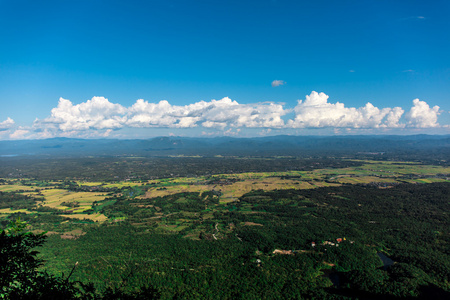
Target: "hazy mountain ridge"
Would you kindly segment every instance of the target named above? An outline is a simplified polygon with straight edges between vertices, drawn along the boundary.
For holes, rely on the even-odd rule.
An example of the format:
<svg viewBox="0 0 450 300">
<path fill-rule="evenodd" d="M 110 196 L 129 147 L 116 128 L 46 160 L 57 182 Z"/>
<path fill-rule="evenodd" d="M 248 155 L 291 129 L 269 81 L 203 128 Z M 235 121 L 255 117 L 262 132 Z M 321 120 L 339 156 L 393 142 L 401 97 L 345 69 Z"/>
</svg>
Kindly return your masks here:
<svg viewBox="0 0 450 300">
<path fill-rule="evenodd" d="M 433 135 L 383 136 L 280 136 L 245 138 L 222 137 L 210 138 L 168 137 L 158 137 L 145 140 L 137 139 L 124 140 L 114 139 L 82 139 L 56 138 L 40 140 L 28 140 L 0 141 L 0 156 L 27 156 L 31 155 L 48 156 L 114 156 L 129 155 L 152 156 L 189 155 L 201 155 L 205 156 L 222 155 L 254 155 L 258 156 L 277 155 L 310 155 L 370 153 L 401 152 L 427 151 L 450 152 L 450 135 L 437 136 Z"/>
</svg>

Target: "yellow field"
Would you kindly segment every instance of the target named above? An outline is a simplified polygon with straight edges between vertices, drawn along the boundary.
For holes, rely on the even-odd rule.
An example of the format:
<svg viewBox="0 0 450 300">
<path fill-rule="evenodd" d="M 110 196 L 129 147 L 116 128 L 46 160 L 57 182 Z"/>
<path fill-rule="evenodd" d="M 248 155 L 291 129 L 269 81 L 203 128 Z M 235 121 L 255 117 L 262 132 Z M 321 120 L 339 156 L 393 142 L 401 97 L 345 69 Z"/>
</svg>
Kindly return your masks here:
<svg viewBox="0 0 450 300">
<path fill-rule="evenodd" d="M 92 203 L 95 201 L 99 201 L 104 199 L 104 193 L 80 192 L 71 192 L 66 190 L 58 189 L 53 189 L 51 190 L 43 190 L 42 193 L 45 199 L 42 205 L 62 210 L 73 210 L 79 212 L 81 212 L 92 208 Z M 60 205 L 64 202 L 78 202 L 80 206 L 73 208 L 69 207 Z"/>
<path fill-rule="evenodd" d="M 77 184 L 81 186 L 100 186 L 104 184 L 105 183 L 99 182 L 92 182 L 80 181 L 76 181 Z"/>
<path fill-rule="evenodd" d="M 136 186 L 140 186 L 144 184 L 140 182 L 129 181 L 125 181 L 113 183 L 96 182 L 78 181 L 77 180 L 77 184 L 81 186 L 101 186 L 107 188 L 111 188 L 115 187 L 120 188 L 125 187 Z"/>
<path fill-rule="evenodd" d="M 244 180 L 228 184 L 220 185 L 205 184 L 203 185 L 192 185 L 184 184 L 168 186 L 165 186 L 166 190 L 159 190 L 160 187 L 150 188 L 143 198 L 150 198 L 169 195 L 184 192 L 193 192 L 218 191 L 222 193 L 220 200 L 222 202 L 228 202 L 233 201 L 245 194 L 253 190 L 258 190 L 260 189 L 268 191 L 278 189 L 307 189 L 325 186 L 336 186 L 340 184 L 327 183 L 316 181 L 310 182 L 287 179 L 281 179 L 277 177 L 271 177 L 273 173 L 247 173 L 243 174 L 231 175 L 227 178 L 240 178 Z"/>
<path fill-rule="evenodd" d="M 108 219 L 105 215 L 98 213 L 96 214 L 74 214 L 60 215 L 63 217 L 75 219 L 79 219 L 84 220 L 82 219 L 87 219 L 95 221 L 102 222 L 106 221 Z"/>
<path fill-rule="evenodd" d="M 21 213 L 25 213 L 27 214 L 32 212 L 27 211 L 29 210 L 23 209 L 11 210 L 10 208 L 6 208 L 4 209 L 0 209 L 0 214 L 8 214 Z"/>
<path fill-rule="evenodd" d="M 19 185 L 0 185 L 0 191 L 5 192 L 10 192 L 23 190 L 26 191 L 32 191 L 36 189 L 36 187 Z"/>
</svg>

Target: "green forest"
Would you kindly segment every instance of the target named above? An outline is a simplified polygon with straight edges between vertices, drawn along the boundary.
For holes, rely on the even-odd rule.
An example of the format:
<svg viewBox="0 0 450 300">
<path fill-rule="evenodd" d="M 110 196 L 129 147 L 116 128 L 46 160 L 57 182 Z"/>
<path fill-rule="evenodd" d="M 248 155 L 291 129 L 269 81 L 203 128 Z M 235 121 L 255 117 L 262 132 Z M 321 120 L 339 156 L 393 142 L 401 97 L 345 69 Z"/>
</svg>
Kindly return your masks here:
<svg viewBox="0 0 450 300">
<path fill-rule="evenodd" d="M 56 159 L 45 165 L 42 160 L 30 161 L 29 165 L 8 163 L 0 167 L 1 282 L 0 299 L 131 299 L 447 299 L 450 295 L 450 238 L 449 234 L 450 184 L 448 167 L 417 162 L 382 162 L 332 158 L 304 159 L 283 158 L 211 159 L 211 163 L 192 158 L 126 160 L 120 159 L 82 160 L 77 167 L 83 176 L 72 174 L 75 159 Z M 52 171 L 51 165 L 60 166 Z"/>
</svg>

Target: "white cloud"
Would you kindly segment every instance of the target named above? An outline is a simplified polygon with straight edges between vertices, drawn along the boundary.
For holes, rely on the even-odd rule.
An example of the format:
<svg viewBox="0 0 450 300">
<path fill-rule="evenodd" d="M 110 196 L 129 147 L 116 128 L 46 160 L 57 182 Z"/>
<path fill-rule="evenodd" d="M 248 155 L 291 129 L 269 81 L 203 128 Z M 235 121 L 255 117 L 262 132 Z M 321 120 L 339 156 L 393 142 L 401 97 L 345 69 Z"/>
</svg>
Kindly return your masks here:
<svg viewBox="0 0 450 300">
<path fill-rule="evenodd" d="M 299 100 L 294 110 L 296 114 L 294 119 L 288 121 L 288 126 L 295 128 L 315 128 L 332 127 L 355 128 L 399 127 L 398 122 L 403 112 L 400 108 L 384 108 L 380 109 L 368 103 L 363 107 L 358 108 L 350 107 L 346 107 L 343 103 L 337 102 L 334 104 L 328 102 L 329 96 L 323 93 L 318 93 L 314 91 L 303 101 Z"/>
<path fill-rule="evenodd" d="M 60 99 L 57 107 L 51 110 L 51 116 L 41 121 L 39 120 L 35 121 L 35 125 L 43 124 L 52 126 L 64 132 L 69 131 L 76 131 L 92 129 L 101 129 L 122 128 L 126 119 L 122 116 L 127 110 L 119 104 L 113 104 L 103 97 L 93 97 L 92 99 L 77 105 L 73 105 L 71 101 L 61 98 Z"/>
<path fill-rule="evenodd" d="M 113 130 L 111 129 L 109 129 L 105 131 L 102 135 L 103 137 L 107 137 L 110 136 L 110 135 Z"/>
<path fill-rule="evenodd" d="M 384 123 L 382 127 L 391 128 L 402 128 L 406 125 L 399 123 L 400 119 L 404 112 L 405 111 L 401 108 L 399 107 L 395 107 L 387 114 L 385 124 Z"/>
<path fill-rule="evenodd" d="M 78 131 L 109 129 L 119 129 L 125 127 L 136 127 L 145 128 L 154 127 L 177 128 L 191 128 L 199 126 L 220 128 L 231 127 L 284 127 L 284 122 L 281 117 L 287 113 L 282 104 L 277 104 L 270 102 L 250 104 L 241 104 L 227 97 L 219 100 L 201 101 L 189 105 L 181 106 L 171 105 L 166 99 L 154 104 L 139 98 L 129 109 L 110 102 L 104 97 L 95 97 L 90 100 L 74 106 L 71 101 L 61 98 L 56 108 L 52 109 L 50 117 L 42 120 L 35 120 L 33 129 L 42 131 L 46 130 L 61 131 L 67 134 Z"/>
<path fill-rule="evenodd" d="M 150 103 L 142 99 L 138 99 L 135 104 L 128 109 L 128 114 L 126 124 L 131 127 L 178 127 L 175 124 L 179 123 L 180 119 L 185 115 L 181 106 L 172 106 L 167 100 L 163 100 L 158 103 Z M 177 125 L 189 127 L 188 121 L 182 121 L 182 125 Z"/>
<path fill-rule="evenodd" d="M 157 104 L 147 102 L 143 100 L 138 100 L 129 110 L 130 115 L 126 125 L 138 127 L 150 127 L 155 126 L 185 128 L 195 127 L 200 124 L 205 127 L 214 127 L 223 128 L 228 126 L 235 127 L 276 127 L 283 126 L 285 122 L 280 118 L 286 113 L 281 105 L 272 103 L 241 104 L 226 97 L 220 100 L 212 100 L 209 102 L 202 101 L 184 106 L 172 106 L 166 101 L 162 101 Z"/>
<path fill-rule="evenodd" d="M 411 127 L 420 128 L 439 127 L 437 120 L 439 113 L 439 107 L 430 108 L 426 102 L 417 99 L 413 101 L 414 105 L 406 115 L 404 110 L 400 107 L 388 108 L 379 108 L 367 102 L 363 107 L 346 107 L 342 102 L 328 103 L 329 95 L 313 91 L 305 100 L 299 100 L 294 109 L 286 108 L 284 103 L 264 102 L 245 104 L 241 104 L 227 97 L 218 100 L 200 101 L 184 106 L 172 105 L 166 99 L 155 103 L 139 99 L 129 107 L 114 103 L 103 97 L 95 97 L 82 103 L 75 105 L 69 100 L 60 98 L 57 107 L 53 108 L 49 117 L 41 120 L 36 119 L 32 128 L 21 127 L 19 131 L 12 133 L 11 138 L 25 137 L 30 138 L 46 138 L 54 136 L 77 137 L 84 137 L 88 138 L 97 137 L 117 136 L 117 130 L 124 128 L 196 128 L 200 127 L 219 130 L 226 134 L 235 134 L 242 128 L 256 128 L 267 129 L 263 133 L 269 133 L 271 128 L 288 131 L 292 129 L 325 128 L 359 129 L 387 129 Z M 0 128 L 5 132 L 14 125 L 14 121 L 9 118 L 0 123 Z M 288 120 L 282 119 L 290 112 L 294 113 L 293 117 Z"/>
<path fill-rule="evenodd" d="M 277 87 L 285 84 L 286 82 L 282 80 L 273 80 L 271 84 L 272 87 Z"/>
<path fill-rule="evenodd" d="M 227 130 L 222 132 L 223 135 L 226 136 L 237 136 L 241 130 L 239 128 L 234 131 L 233 132 L 232 128 L 230 128 Z"/>
<path fill-rule="evenodd" d="M 28 130 L 22 129 L 18 129 L 9 135 L 10 140 L 11 139 L 21 139 L 25 137 L 30 131 Z"/>
<path fill-rule="evenodd" d="M 272 129 L 269 128 L 261 130 L 258 134 L 261 136 L 265 136 L 269 135 L 272 131 Z"/>
<path fill-rule="evenodd" d="M 434 106 L 432 109 L 425 101 L 421 101 L 418 99 L 413 99 L 413 106 L 409 112 L 405 116 L 407 123 L 408 127 L 424 128 L 437 127 L 440 125 L 437 122 L 438 116 L 440 113 L 439 106 Z"/>
<path fill-rule="evenodd" d="M 207 106 L 202 110 L 201 114 L 203 122 L 201 126 L 208 127 L 224 127 L 228 126 L 233 127 L 284 127 L 284 121 L 280 118 L 288 112 L 288 111 L 283 108 L 284 105 L 272 103 L 239 104 L 236 102 L 228 98 L 224 98 L 218 101 L 212 100 L 211 104 Z"/>
<path fill-rule="evenodd" d="M 14 120 L 9 117 L 5 120 L 6 121 L 0 122 L 0 131 L 8 130 L 9 129 L 13 127 L 15 123 Z"/>
</svg>

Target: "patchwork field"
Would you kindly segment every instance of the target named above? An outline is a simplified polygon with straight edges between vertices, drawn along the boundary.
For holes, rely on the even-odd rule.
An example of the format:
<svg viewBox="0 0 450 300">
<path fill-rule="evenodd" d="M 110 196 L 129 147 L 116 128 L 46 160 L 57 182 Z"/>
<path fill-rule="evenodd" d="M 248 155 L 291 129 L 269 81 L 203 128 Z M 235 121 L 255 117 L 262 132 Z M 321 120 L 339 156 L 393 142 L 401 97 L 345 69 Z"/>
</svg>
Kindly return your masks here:
<svg viewBox="0 0 450 300">
<path fill-rule="evenodd" d="M 339 186 L 345 184 L 374 184 L 381 188 L 400 183 L 419 183 L 450 182 L 450 167 L 424 165 L 408 162 L 358 161 L 364 164 L 357 167 L 318 169 L 307 171 L 263 172 L 252 172 L 233 174 L 223 174 L 207 176 L 166 178 L 146 181 L 124 181 L 112 183 L 77 181 L 78 186 L 121 189 L 114 194 L 132 198 L 145 199 L 167 196 L 185 192 L 215 192 L 219 197 L 220 203 L 228 203 L 236 200 L 248 192 L 259 190 L 265 191 L 295 189 L 310 189 L 322 187 Z M 116 199 L 104 200 L 108 193 L 100 192 L 75 192 L 60 188 L 55 188 L 58 182 L 46 182 L 31 180 L 24 185 L 23 180 L 9 179 L 0 185 L 0 192 L 16 192 L 43 200 L 39 204 L 45 207 L 62 211 L 64 217 L 90 220 L 103 222 L 108 219 L 105 215 L 100 213 L 105 206 L 114 205 Z M 164 224 L 161 229 L 170 231 L 183 229 L 183 224 Z M 30 213 L 31 211 L 25 209 L 13 210 L 7 208 L 0 210 L 1 215 L 19 212 Z M 111 219 L 118 221 L 123 216 L 117 215 Z M 93 203 L 97 202 L 94 210 Z M 207 219 L 207 213 L 203 216 Z"/>
<path fill-rule="evenodd" d="M 421 165 L 408 162 L 389 162 L 365 161 L 364 165 L 359 167 L 335 169 L 320 169 L 308 171 L 270 172 L 231 174 L 224 174 L 207 177 L 189 178 L 179 178 L 159 180 L 154 180 L 150 182 L 155 187 L 150 187 L 143 198 L 159 197 L 184 192 L 193 192 L 216 191 L 221 192 L 220 201 L 224 203 L 232 201 L 253 190 L 263 190 L 267 191 L 279 189 L 306 189 L 347 184 L 392 184 L 404 182 L 415 183 L 450 182 L 450 168 L 435 166 Z"/>
<path fill-rule="evenodd" d="M 14 185 L 8 184 L 6 185 L 0 185 L 0 192 L 8 192 L 25 191 L 32 191 L 36 189 L 35 187 L 26 186 L 22 185 Z"/>
<path fill-rule="evenodd" d="M 44 200 L 42 205 L 61 210 L 68 210 L 76 212 L 82 212 L 86 210 L 91 209 L 93 202 L 103 200 L 106 194 L 102 193 L 82 192 L 71 192 L 66 190 L 58 189 L 53 189 L 49 190 L 45 190 L 41 192 L 44 196 Z M 65 205 L 63 204 L 74 204 L 73 207 Z"/>
</svg>

